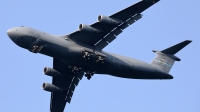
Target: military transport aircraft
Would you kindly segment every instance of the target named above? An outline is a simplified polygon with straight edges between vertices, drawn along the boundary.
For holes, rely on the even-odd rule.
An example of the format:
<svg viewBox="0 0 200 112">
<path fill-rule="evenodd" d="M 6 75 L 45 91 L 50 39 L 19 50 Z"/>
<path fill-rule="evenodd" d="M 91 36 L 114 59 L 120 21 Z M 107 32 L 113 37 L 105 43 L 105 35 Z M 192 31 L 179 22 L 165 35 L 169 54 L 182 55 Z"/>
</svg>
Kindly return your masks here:
<svg viewBox="0 0 200 112">
<path fill-rule="evenodd" d="M 156 54 L 156 56 L 150 64 L 134 59 L 126 57 L 103 51 L 102 49 L 112 42 L 123 30 L 135 22 L 142 18 L 141 12 L 142 12 L 160 0 L 143 0 L 129 7 L 110 16 L 104 16 L 102 15 L 98 16 L 97 22 L 91 25 L 80 24 L 78 30 L 70 34 L 61 36 L 56 36 L 31 28 L 22 26 L 9 29 L 7 33 L 10 38 L 14 43 L 23 48 L 27 49 L 31 52 L 36 53 L 40 53 L 48 56 L 53 57 L 53 68 L 45 67 L 44 70 L 44 74 L 52 77 L 52 84 L 44 82 L 42 86 L 44 90 L 51 92 L 51 96 L 50 109 L 51 112 L 63 112 L 66 104 L 66 102 L 70 103 L 72 96 L 74 92 L 75 88 L 84 75 L 89 79 L 95 74 L 106 74 L 114 76 L 123 78 L 142 79 L 173 79 L 169 72 L 173 65 L 175 61 L 180 61 L 180 59 L 174 55 L 184 47 L 192 41 L 187 40 L 168 48 L 164 50 L 160 51 L 153 50 Z"/>
</svg>

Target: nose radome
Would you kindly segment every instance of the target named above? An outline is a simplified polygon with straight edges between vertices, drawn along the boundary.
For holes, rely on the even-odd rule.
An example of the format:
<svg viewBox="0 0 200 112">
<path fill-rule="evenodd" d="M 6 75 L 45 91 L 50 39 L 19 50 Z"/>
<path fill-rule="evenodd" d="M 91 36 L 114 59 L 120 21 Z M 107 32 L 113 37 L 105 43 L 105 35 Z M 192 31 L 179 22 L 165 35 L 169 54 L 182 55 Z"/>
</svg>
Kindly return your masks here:
<svg viewBox="0 0 200 112">
<path fill-rule="evenodd" d="M 17 28 L 12 28 L 7 30 L 7 34 L 12 41 L 15 37 L 19 36 L 18 35 Z"/>
<path fill-rule="evenodd" d="M 8 30 L 7 31 L 7 35 L 11 38 L 13 34 L 13 29 L 12 28 Z"/>
<path fill-rule="evenodd" d="M 7 34 L 11 40 L 15 43 L 17 42 L 17 37 L 19 36 L 16 28 L 12 28 L 7 30 Z"/>
</svg>

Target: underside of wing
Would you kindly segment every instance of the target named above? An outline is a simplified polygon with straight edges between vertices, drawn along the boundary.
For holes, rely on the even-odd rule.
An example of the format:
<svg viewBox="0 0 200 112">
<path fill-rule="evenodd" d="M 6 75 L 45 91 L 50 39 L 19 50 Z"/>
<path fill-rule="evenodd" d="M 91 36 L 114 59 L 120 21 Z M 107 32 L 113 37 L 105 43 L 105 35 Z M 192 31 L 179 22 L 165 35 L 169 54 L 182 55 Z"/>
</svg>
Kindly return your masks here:
<svg viewBox="0 0 200 112">
<path fill-rule="evenodd" d="M 79 29 L 79 30 L 75 32 L 68 35 L 67 34 L 67 38 L 69 38 L 75 42 L 79 44 L 83 44 L 87 45 L 94 46 L 99 50 L 101 50 L 114 40 L 123 30 L 141 18 L 143 17 L 141 16 L 143 15 L 139 14 L 160 0 L 143 0 L 141 1 L 110 16 L 106 16 L 100 15 L 98 18 L 98 22 L 95 23 L 91 25 L 80 24 Z"/>
<path fill-rule="evenodd" d="M 68 65 L 59 60 L 54 58 L 53 61 L 53 69 L 47 67 L 45 73 L 51 76 L 53 76 L 52 80 L 52 84 L 46 83 L 43 84 L 43 89 L 47 91 L 51 92 L 51 93 L 50 112 L 63 112 L 66 104 L 67 102 L 70 103 L 76 86 L 77 86 L 79 82 L 82 78 L 84 73 L 83 72 L 79 72 L 79 73 L 75 75 L 71 70 Z"/>
</svg>

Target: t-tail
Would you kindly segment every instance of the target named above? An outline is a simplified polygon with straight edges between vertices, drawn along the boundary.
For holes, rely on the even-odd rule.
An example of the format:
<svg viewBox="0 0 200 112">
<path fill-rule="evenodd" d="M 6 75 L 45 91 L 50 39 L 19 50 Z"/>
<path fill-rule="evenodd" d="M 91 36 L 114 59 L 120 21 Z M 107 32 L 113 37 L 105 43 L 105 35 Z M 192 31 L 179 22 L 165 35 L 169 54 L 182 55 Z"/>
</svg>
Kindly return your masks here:
<svg viewBox="0 0 200 112">
<path fill-rule="evenodd" d="M 154 59 L 150 64 L 155 67 L 167 73 L 169 73 L 169 72 L 171 69 L 175 61 L 179 61 L 182 60 L 174 55 L 178 52 L 179 52 L 179 51 L 193 41 L 187 40 L 184 41 L 180 43 L 170 47 L 161 51 L 158 51 L 154 50 L 152 51 L 156 53 L 156 57 Z"/>
</svg>

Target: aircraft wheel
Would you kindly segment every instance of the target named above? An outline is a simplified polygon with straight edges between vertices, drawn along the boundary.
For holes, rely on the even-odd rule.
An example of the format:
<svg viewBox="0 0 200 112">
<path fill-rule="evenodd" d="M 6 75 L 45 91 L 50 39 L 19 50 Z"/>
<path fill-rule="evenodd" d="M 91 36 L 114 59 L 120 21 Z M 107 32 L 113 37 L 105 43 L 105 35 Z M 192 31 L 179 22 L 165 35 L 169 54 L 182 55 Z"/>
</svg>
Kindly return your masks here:
<svg viewBox="0 0 200 112">
<path fill-rule="evenodd" d="M 91 79 L 91 75 L 88 75 L 87 78 L 89 81 Z"/>
</svg>

